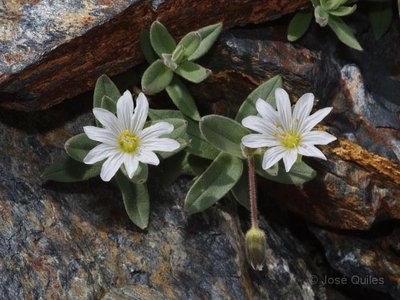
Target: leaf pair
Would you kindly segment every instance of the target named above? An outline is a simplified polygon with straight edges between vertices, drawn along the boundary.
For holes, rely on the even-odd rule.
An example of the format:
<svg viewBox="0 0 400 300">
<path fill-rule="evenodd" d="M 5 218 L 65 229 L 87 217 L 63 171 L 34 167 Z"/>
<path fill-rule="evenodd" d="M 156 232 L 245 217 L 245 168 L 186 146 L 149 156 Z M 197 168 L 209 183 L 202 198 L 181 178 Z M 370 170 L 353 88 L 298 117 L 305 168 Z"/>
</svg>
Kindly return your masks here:
<svg viewBox="0 0 400 300">
<path fill-rule="evenodd" d="M 163 24 L 155 20 L 150 28 L 150 32 L 144 30 L 141 34 L 141 46 L 143 54 L 150 65 L 144 73 L 141 82 L 143 91 L 147 94 L 151 95 L 166 90 L 169 96 L 182 113 L 196 121 L 200 120 L 200 115 L 195 104 L 194 100 L 186 87 L 177 75 L 193 83 L 199 83 L 208 77 L 211 71 L 193 62 L 193 60 L 197 59 L 204 55 L 211 47 L 218 37 L 222 29 L 222 23 L 212 25 L 204 27 L 196 31 L 190 32 L 182 38 L 178 45 Z"/>
</svg>

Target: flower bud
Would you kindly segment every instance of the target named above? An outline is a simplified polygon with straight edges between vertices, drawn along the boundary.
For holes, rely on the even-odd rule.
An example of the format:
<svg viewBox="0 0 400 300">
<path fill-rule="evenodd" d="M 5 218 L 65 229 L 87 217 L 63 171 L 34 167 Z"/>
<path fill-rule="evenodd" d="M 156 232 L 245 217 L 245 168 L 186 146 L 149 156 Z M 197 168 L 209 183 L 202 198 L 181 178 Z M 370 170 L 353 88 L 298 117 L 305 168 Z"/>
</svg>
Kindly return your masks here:
<svg viewBox="0 0 400 300">
<path fill-rule="evenodd" d="M 317 6 L 314 11 L 315 19 L 317 24 L 318 23 L 321 27 L 325 27 L 328 23 L 329 18 L 329 14 L 323 9 L 322 8 L 321 6 Z"/>
<path fill-rule="evenodd" d="M 261 271 L 263 267 L 266 257 L 266 237 L 264 231 L 256 227 L 252 227 L 251 229 L 247 231 L 246 236 L 246 253 L 247 259 L 251 265 L 254 270 Z"/>
</svg>

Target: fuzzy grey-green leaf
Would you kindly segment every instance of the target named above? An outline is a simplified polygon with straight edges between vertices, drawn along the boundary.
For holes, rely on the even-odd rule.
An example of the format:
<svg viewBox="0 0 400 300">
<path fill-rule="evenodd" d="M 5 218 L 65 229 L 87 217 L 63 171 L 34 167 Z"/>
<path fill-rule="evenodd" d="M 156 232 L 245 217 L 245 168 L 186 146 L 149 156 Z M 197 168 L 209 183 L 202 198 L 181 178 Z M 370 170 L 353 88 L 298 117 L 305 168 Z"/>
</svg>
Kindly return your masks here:
<svg viewBox="0 0 400 300">
<path fill-rule="evenodd" d="M 338 17 L 334 16 L 330 16 L 329 19 L 328 24 L 330 28 L 334 31 L 336 35 L 339 39 L 341 41 L 348 46 L 359 51 L 360 51 L 364 50 L 362 48 L 348 26 Z"/>
<path fill-rule="evenodd" d="M 196 31 L 192 31 L 194 32 L 190 32 L 184 36 L 178 44 L 178 46 L 182 46 L 185 50 L 184 51 L 184 57 L 187 58 L 195 52 L 199 46 L 201 42 L 201 34 Z"/>
<path fill-rule="evenodd" d="M 302 37 L 310 26 L 312 18 L 312 12 L 310 11 L 301 11 L 295 14 L 295 15 L 289 23 L 287 36 L 288 40 L 292 42 Z"/>
<path fill-rule="evenodd" d="M 173 38 L 168 31 L 164 25 L 157 21 L 156 21 L 152 23 L 150 30 L 150 38 L 151 44 L 155 52 L 161 57 L 163 53 L 172 54 L 176 47 L 176 44 Z"/>
<path fill-rule="evenodd" d="M 147 30 L 142 30 L 140 34 L 140 44 L 142 52 L 146 60 L 149 64 L 153 63 L 154 61 L 158 59 L 157 55 L 153 49 L 151 44 L 150 37 L 150 32 Z"/>
<path fill-rule="evenodd" d="M 145 184 L 136 184 L 129 180 L 122 172 L 118 172 L 116 178 L 118 186 L 122 194 L 125 209 L 131 221 L 140 228 L 145 229 L 148 224 L 150 208 L 149 201 L 149 197 L 147 187 Z"/>
<path fill-rule="evenodd" d="M 101 170 L 101 163 L 97 163 L 93 165 L 87 165 L 79 162 L 73 159 L 65 154 L 63 154 L 52 163 L 41 175 L 42 179 L 50 181 L 63 182 L 75 182 L 84 181 L 99 175 Z"/>
<path fill-rule="evenodd" d="M 221 32 L 223 27 L 223 23 L 219 23 L 211 25 L 202 28 L 197 31 L 199 32 L 201 37 L 201 41 L 195 52 L 191 55 L 190 55 L 188 59 L 192 61 L 197 59 L 206 54 L 215 42 Z"/>
<path fill-rule="evenodd" d="M 246 99 L 242 104 L 235 118 L 236 121 L 241 122 L 244 118 L 248 116 L 257 114 L 256 105 L 256 101 L 260 98 L 266 101 L 275 108 L 276 106 L 274 92 L 277 87 L 282 87 L 282 76 L 278 75 L 274 77 L 263 83 L 249 94 Z"/>
<path fill-rule="evenodd" d="M 88 138 L 86 134 L 85 133 L 81 133 L 68 139 L 65 144 L 65 149 L 68 155 L 75 160 L 81 162 L 83 162 L 83 160 L 89 151 L 99 144 L 99 143 Z"/>
<path fill-rule="evenodd" d="M 236 121 L 226 117 L 218 115 L 209 115 L 202 118 L 200 122 L 200 129 L 202 134 L 211 145 L 220 150 L 240 158 L 244 158 L 241 148 L 241 138 L 251 132 Z"/>
<path fill-rule="evenodd" d="M 206 79 L 211 73 L 211 70 L 205 68 L 195 63 L 188 61 L 183 61 L 178 67 L 175 71 L 175 73 L 176 73 L 184 78 L 189 81 L 195 83 L 199 83 Z"/>
<path fill-rule="evenodd" d="M 185 115 L 194 120 L 199 121 L 200 119 L 200 115 L 198 111 L 194 100 L 189 91 L 182 81 L 178 78 L 175 75 L 170 84 L 165 88 L 169 96 L 178 109 Z"/>
<path fill-rule="evenodd" d="M 166 66 L 161 60 L 157 60 L 151 64 L 146 70 L 143 75 L 141 82 L 143 92 L 150 95 L 160 92 L 166 88 L 171 82 L 173 78 L 173 71 Z"/>
<path fill-rule="evenodd" d="M 117 87 L 107 75 L 102 75 L 97 79 L 94 91 L 93 100 L 93 107 L 101 107 L 102 100 L 104 96 L 109 96 L 112 100 L 117 101 L 121 95 L 120 91 Z"/>
<path fill-rule="evenodd" d="M 335 10 L 329 12 L 329 14 L 336 16 L 342 17 L 340 16 L 346 16 L 351 14 L 356 10 L 357 6 L 356 4 L 351 7 L 343 6 L 340 7 Z"/>
<path fill-rule="evenodd" d="M 117 102 L 113 100 L 109 97 L 104 95 L 101 104 L 101 108 L 103 108 L 113 113 L 116 113 L 116 104 Z"/>
<path fill-rule="evenodd" d="M 243 164 L 240 159 L 225 153 L 221 153 L 217 157 L 206 170 L 194 183 L 189 190 L 186 197 L 184 206 L 186 211 L 191 214 L 200 212 L 210 207 L 230 191 L 239 179 L 243 171 Z"/>
</svg>

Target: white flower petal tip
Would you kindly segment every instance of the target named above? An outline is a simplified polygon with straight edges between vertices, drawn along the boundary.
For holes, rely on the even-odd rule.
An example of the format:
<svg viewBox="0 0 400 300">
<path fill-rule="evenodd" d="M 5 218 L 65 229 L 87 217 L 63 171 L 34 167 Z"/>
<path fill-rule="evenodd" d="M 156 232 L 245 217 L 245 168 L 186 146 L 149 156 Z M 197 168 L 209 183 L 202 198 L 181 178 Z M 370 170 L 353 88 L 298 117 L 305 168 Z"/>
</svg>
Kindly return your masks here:
<svg viewBox="0 0 400 300">
<path fill-rule="evenodd" d="M 326 132 L 317 130 L 311 131 L 318 123 L 332 111 L 332 107 L 323 108 L 310 115 L 314 101 L 314 95 L 310 92 L 300 97 L 296 104 L 292 108 L 288 93 L 280 87 L 275 90 L 275 97 L 277 106 L 277 110 L 273 109 L 274 108 L 261 98 L 256 101 L 256 109 L 260 116 L 248 116 L 242 120 L 242 125 L 258 133 L 246 135 L 242 139 L 242 144 L 247 147 L 252 148 L 256 148 L 269 147 L 266 151 L 263 158 L 262 168 L 266 170 L 270 168 L 279 161 L 283 159 L 286 172 L 289 172 L 296 161 L 298 154 L 325 159 L 325 155 L 317 148 L 313 145 L 325 145 L 336 140 L 336 137 Z"/>
<path fill-rule="evenodd" d="M 132 95 L 129 91 L 125 91 L 122 96 L 118 99 L 116 115 L 109 111 L 102 108 L 94 108 L 93 113 L 98 120 L 104 127 L 86 126 L 82 129 L 90 139 L 101 143 L 89 151 L 83 160 L 85 164 L 91 164 L 102 162 L 102 166 L 100 174 L 101 179 L 107 182 L 111 180 L 123 165 L 128 177 L 132 178 L 137 170 L 140 162 L 146 164 L 158 165 L 161 161 L 153 151 L 171 152 L 179 149 L 181 145 L 176 140 L 164 137 L 162 137 L 174 131 L 174 126 L 166 122 L 159 122 L 149 127 L 143 129 L 145 123 L 148 116 L 149 106 L 146 96 L 141 92 L 136 99 L 136 109 L 134 109 L 134 103 Z"/>
</svg>

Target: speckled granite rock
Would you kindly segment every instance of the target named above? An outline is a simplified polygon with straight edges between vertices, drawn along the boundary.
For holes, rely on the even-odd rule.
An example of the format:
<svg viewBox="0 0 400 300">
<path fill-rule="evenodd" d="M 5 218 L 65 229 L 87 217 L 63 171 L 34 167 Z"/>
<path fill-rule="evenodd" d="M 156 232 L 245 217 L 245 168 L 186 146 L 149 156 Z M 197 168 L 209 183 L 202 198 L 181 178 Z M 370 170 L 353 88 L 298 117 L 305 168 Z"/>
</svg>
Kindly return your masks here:
<svg viewBox="0 0 400 300">
<path fill-rule="evenodd" d="M 338 141 L 322 148 L 328 157 L 327 161 L 307 159 L 319 172 L 319 177 L 300 188 L 282 185 L 278 189 L 275 183 L 265 182 L 265 187 L 282 205 L 311 222 L 343 229 L 368 229 L 375 221 L 400 218 L 400 127 L 399 116 L 400 106 L 396 99 L 400 93 L 400 84 L 394 92 L 383 94 L 366 88 L 363 74 L 358 66 L 343 59 L 340 51 L 331 51 L 337 47 L 333 44 L 330 52 L 305 47 L 285 41 L 285 27 L 273 26 L 264 28 L 231 30 L 223 34 L 212 56 L 208 56 L 202 63 L 215 71 L 210 79 L 192 89 L 201 106 L 221 114 L 234 115 L 243 99 L 256 85 L 280 73 L 284 79 L 284 85 L 296 101 L 298 95 L 311 91 L 320 98 L 315 108 L 333 106 L 333 111 L 324 121 L 327 130 L 338 136 Z M 390 73 L 381 73 L 381 81 L 391 78 Z"/>
<path fill-rule="evenodd" d="M 184 178 L 170 187 L 161 189 L 153 181 L 150 224 L 148 230 L 140 231 L 131 223 L 126 215 L 117 189 L 96 179 L 77 184 L 43 183 L 38 176 L 50 162 L 62 151 L 63 143 L 68 137 L 81 131 L 82 126 L 93 121 L 89 113 L 83 113 L 91 108 L 82 104 L 82 98 L 73 102 L 62 105 L 43 114 L 39 113 L 34 114 L 0 111 L 0 154 L 2 183 L 0 191 L 0 299 L 148 299 L 312 299 L 319 293 L 310 282 L 313 262 L 299 240 L 281 223 L 262 223 L 268 238 L 268 260 L 265 272 L 254 273 L 245 261 L 243 247 L 244 236 L 242 231 L 247 229 L 248 224 L 241 224 L 234 206 L 227 200 L 203 213 L 189 217 L 181 209 L 189 181 Z"/>
<path fill-rule="evenodd" d="M 139 36 L 141 29 L 148 29 L 153 20 L 158 19 L 167 25 L 175 36 L 180 36 L 190 30 L 221 21 L 228 27 L 275 19 L 286 13 L 290 13 L 308 4 L 307 0 L 290 1 L 286 0 L 220 0 L 216 1 L 208 0 L 199 1 L 195 0 L 121 0 L 113 1 L 103 0 L 67 1 L 57 2 L 45 0 L 35 1 L 1 1 L 0 9 L 0 106 L 16 109 L 27 110 L 43 109 L 91 89 L 96 79 L 104 73 L 111 75 L 120 73 L 143 61 L 139 46 Z"/>
</svg>

